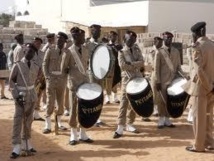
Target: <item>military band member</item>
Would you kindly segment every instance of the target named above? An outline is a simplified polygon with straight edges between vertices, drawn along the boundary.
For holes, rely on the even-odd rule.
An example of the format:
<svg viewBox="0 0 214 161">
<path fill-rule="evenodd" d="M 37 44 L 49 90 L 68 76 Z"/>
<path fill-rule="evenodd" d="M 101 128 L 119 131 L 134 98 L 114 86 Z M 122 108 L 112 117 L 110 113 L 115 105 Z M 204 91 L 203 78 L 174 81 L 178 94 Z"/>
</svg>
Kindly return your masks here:
<svg viewBox="0 0 214 161">
<path fill-rule="evenodd" d="M 46 51 L 50 48 L 54 48 L 55 46 L 55 34 L 53 33 L 49 33 L 48 35 L 47 33 L 46 39 L 47 37 L 47 42 L 42 49 L 42 52 L 46 53 Z"/>
<path fill-rule="evenodd" d="M 3 45 L 4 44 L 0 43 L 0 70 L 6 70 L 7 62 L 7 57 L 3 50 Z M 5 84 L 6 78 L 0 77 L 1 94 L 1 97 L 0 98 L 3 99 L 10 99 L 5 96 Z"/>
<path fill-rule="evenodd" d="M 41 38 L 37 37 L 35 37 L 33 41 L 33 44 L 36 49 L 36 52 L 34 56 L 33 61 L 39 66 L 39 70 L 35 84 L 35 86 L 37 94 L 38 99 L 37 100 L 34 112 L 34 120 L 43 121 L 45 120 L 39 115 L 40 105 L 40 100 L 41 102 L 42 95 L 45 91 L 44 92 L 45 86 L 45 82 L 44 75 L 42 69 L 42 65 L 44 57 L 44 52 L 41 51 L 41 46 L 43 42 Z"/>
<path fill-rule="evenodd" d="M 164 32 L 163 35 L 163 47 L 159 49 L 155 56 L 154 67 L 154 74 L 155 84 L 158 95 L 158 102 L 157 100 L 159 119 L 158 124 L 158 128 L 171 127 L 171 128 L 175 127 L 175 125 L 171 123 L 167 109 L 167 88 L 176 77 L 179 76 L 179 73 L 183 73 L 182 75 L 186 75 L 182 72 L 181 65 L 180 54 L 178 50 L 172 46 L 172 42 L 173 34 L 169 32 Z"/>
<path fill-rule="evenodd" d="M 89 79 L 87 74 L 89 54 L 88 53 L 88 49 L 83 45 L 85 41 L 85 31 L 77 27 L 73 27 L 70 31 L 73 39 L 73 44 L 69 49 L 71 52 L 72 58 L 70 63 L 70 67 L 68 81 L 69 91 L 70 105 L 71 109 L 70 116 L 69 124 L 71 128 L 71 134 L 69 144 L 72 145 L 76 145 L 78 142 L 78 138 L 79 136 L 79 140 L 85 142 L 90 143 L 94 142 L 87 135 L 85 129 L 79 125 L 78 119 L 77 116 L 78 111 L 77 104 L 77 98 L 76 93 L 77 89 L 81 84 L 89 82 Z M 77 129 L 78 125 L 80 127 L 79 130 L 79 134 Z"/>
<path fill-rule="evenodd" d="M 199 22 L 194 25 L 191 28 L 193 38 L 193 42 L 195 43 L 194 47 L 193 58 L 193 67 L 194 69 L 192 74 L 195 74 L 191 78 L 187 83 L 184 88 L 187 93 L 189 93 L 194 100 L 193 108 L 194 108 L 193 122 L 194 142 L 192 146 L 187 146 L 185 150 L 192 152 L 205 152 L 205 150 L 214 150 L 213 126 L 213 117 L 214 95 L 214 69 L 213 65 L 214 59 L 214 46 L 213 42 L 206 37 L 206 22 Z"/>
<path fill-rule="evenodd" d="M 106 96 L 105 100 L 106 104 L 109 104 L 110 102 L 110 95 L 113 94 L 113 102 L 116 103 L 120 103 L 119 98 L 118 100 L 117 92 L 118 84 L 120 83 L 121 79 L 121 72 L 118 61 L 118 51 L 122 49 L 122 45 L 121 45 L 117 43 L 118 35 L 115 31 L 110 31 L 109 34 L 109 41 L 108 46 L 110 46 L 112 50 L 112 56 L 114 60 L 110 60 L 112 61 L 112 67 L 110 73 L 105 80 Z"/>
<path fill-rule="evenodd" d="M 94 24 L 90 26 L 91 37 L 87 43 L 87 47 L 89 50 L 89 61 L 90 63 L 90 58 L 96 46 L 100 45 L 99 39 L 101 34 L 101 26 L 97 24 Z M 89 65 L 89 76 L 90 82 L 96 83 L 103 87 L 103 80 L 99 80 L 95 78 L 91 70 Z M 104 124 L 99 118 L 97 122 L 95 125 L 98 126 L 98 127 L 103 125 Z"/>
<path fill-rule="evenodd" d="M 46 39 L 47 37 L 47 42 L 44 46 L 41 51 L 45 54 L 47 50 L 55 47 L 55 33 L 49 33 L 48 35 L 47 33 Z M 46 88 L 46 83 L 44 86 L 43 95 L 42 93 L 43 97 L 42 101 L 43 103 L 43 109 L 46 110 L 47 108 L 47 103 Z"/>
<path fill-rule="evenodd" d="M 125 44 L 122 50 L 119 52 L 118 59 L 121 70 L 122 81 L 121 84 L 121 99 L 118 117 L 118 124 L 117 129 L 114 134 L 113 138 L 118 138 L 122 136 L 123 135 L 123 131 L 126 124 L 126 130 L 134 133 L 138 133 L 138 131 L 133 125 L 133 124 L 135 120 L 136 114 L 131 108 L 126 94 L 126 90 L 125 89 L 127 84 L 130 79 L 139 76 L 137 77 L 142 77 L 142 73 L 140 71 L 141 68 L 144 68 L 144 62 L 143 57 L 141 51 L 137 45 L 135 44 L 137 36 L 135 32 L 129 30 L 125 33 L 124 38 L 124 42 Z M 128 118 L 127 115 L 127 110 L 128 112 Z M 128 119 L 128 120 L 125 119 L 129 118 Z"/>
<path fill-rule="evenodd" d="M 20 61 L 24 56 L 24 38 L 23 34 L 19 34 L 15 36 L 15 40 L 17 41 L 17 45 L 15 49 L 14 48 L 14 53 L 13 54 L 14 58 L 13 59 L 14 63 Z"/>
<path fill-rule="evenodd" d="M 57 36 L 56 48 L 50 48 L 46 51 L 43 63 L 43 70 L 46 81 L 47 106 L 45 122 L 45 127 L 43 131 L 44 134 L 47 134 L 51 132 L 51 116 L 54 111 L 55 107 L 55 100 L 57 103 L 57 108 L 56 112 L 59 130 L 67 130 L 67 128 L 61 125 L 61 117 L 63 114 L 64 110 L 63 106 L 64 100 L 64 94 L 67 81 L 68 65 L 69 61 L 68 57 L 70 56 L 70 52 L 68 49 L 64 48 L 64 46 L 68 37 L 65 33 L 61 32 L 59 32 Z"/>
<path fill-rule="evenodd" d="M 154 109 L 154 115 L 157 116 L 158 116 L 158 112 L 157 101 L 157 93 L 155 85 L 156 85 L 155 82 L 155 78 L 154 67 L 154 63 L 155 55 L 159 50 L 162 47 L 163 43 L 163 39 L 159 37 L 154 37 L 154 49 L 152 53 L 151 54 L 151 61 L 152 59 L 151 64 L 153 69 L 151 75 L 151 85 L 153 92 Z"/>
<path fill-rule="evenodd" d="M 36 151 L 32 146 L 30 141 L 31 137 L 31 127 L 33 119 L 33 113 L 37 97 L 36 94 L 35 90 L 34 85 L 37 75 L 39 68 L 32 60 L 34 56 L 36 50 L 32 44 L 29 44 L 26 49 L 26 53 L 24 58 L 23 58 L 13 66 L 9 80 L 9 87 L 15 102 L 15 110 L 13 123 L 12 142 L 12 143 L 14 147 L 12 153 L 10 157 L 13 158 L 17 158 L 20 154 L 21 149 L 26 150 L 26 143 L 25 145 L 26 138 L 28 143 L 28 148 L 27 150 L 30 150 L 30 152 L 36 152 Z M 24 132 L 23 130 L 23 126 L 26 126 L 26 134 L 24 129 Z M 25 116 L 26 120 L 23 120 Z M 21 135 L 22 132 L 22 137 Z"/>
</svg>

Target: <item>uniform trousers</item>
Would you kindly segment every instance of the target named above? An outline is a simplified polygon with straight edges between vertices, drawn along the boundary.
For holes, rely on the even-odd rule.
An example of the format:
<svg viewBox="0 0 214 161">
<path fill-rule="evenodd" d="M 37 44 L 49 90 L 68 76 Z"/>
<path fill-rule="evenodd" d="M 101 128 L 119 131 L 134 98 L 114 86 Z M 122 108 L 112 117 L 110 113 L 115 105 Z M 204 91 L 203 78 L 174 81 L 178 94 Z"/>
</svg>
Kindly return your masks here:
<svg viewBox="0 0 214 161">
<path fill-rule="evenodd" d="M 26 102 L 24 106 L 25 107 L 21 107 L 16 101 L 15 103 L 15 110 L 13 123 L 12 140 L 12 144 L 21 144 L 21 138 L 24 139 L 30 139 L 31 137 L 31 128 L 33 120 L 33 114 L 35 103 L 36 102 Z M 26 135 L 24 131 L 22 131 L 22 130 L 24 125 L 24 114 L 26 118 Z M 21 137 L 21 132 L 22 132 L 22 136 Z"/>
<path fill-rule="evenodd" d="M 213 117 L 214 99 L 214 95 L 213 93 L 209 93 L 208 95 L 199 94 L 199 96 L 197 97 L 195 97 L 195 105 L 193 106 L 194 110 L 193 125 L 193 129 L 195 138 L 195 142 L 194 145 L 197 151 L 202 151 L 208 146 L 214 147 L 214 139 L 212 134 L 213 130 Z"/>
<path fill-rule="evenodd" d="M 4 91 L 5 89 L 5 79 L 2 79 L 0 78 L 1 92 L 1 97 L 4 97 L 5 95 Z"/>
<path fill-rule="evenodd" d="M 56 114 L 58 115 L 62 115 L 64 111 L 64 107 L 63 109 L 64 103 L 64 94 L 66 86 L 67 81 L 67 77 L 66 76 L 64 77 L 63 77 L 56 76 L 52 77 L 46 81 L 46 88 L 47 102 L 47 106 L 46 117 L 50 117 L 54 111 L 55 107 L 55 99 L 57 102 L 57 110 Z"/>
<path fill-rule="evenodd" d="M 122 78 L 121 91 L 121 99 L 119 111 L 118 118 L 118 125 L 123 125 L 124 127 L 127 122 L 127 124 L 131 124 L 135 121 L 136 115 L 136 114 L 131 107 L 129 103 L 128 99 L 126 95 L 126 90 L 125 90 L 127 82 L 127 79 Z M 128 119 L 126 122 L 126 115 Z M 128 110 L 128 115 L 127 113 Z"/>
<path fill-rule="evenodd" d="M 157 101 L 158 109 L 158 113 L 160 117 L 169 117 L 169 115 L 167 109 L 167 104 L 166 106 L 167 100 L 167 85 L 161 85 L 161 90 L 159 91 L 157 91 Z M 162 94 L 162 96 L 160 95 Z M 160 93 L 161 91 L 161 94 Z"/>
</svg>

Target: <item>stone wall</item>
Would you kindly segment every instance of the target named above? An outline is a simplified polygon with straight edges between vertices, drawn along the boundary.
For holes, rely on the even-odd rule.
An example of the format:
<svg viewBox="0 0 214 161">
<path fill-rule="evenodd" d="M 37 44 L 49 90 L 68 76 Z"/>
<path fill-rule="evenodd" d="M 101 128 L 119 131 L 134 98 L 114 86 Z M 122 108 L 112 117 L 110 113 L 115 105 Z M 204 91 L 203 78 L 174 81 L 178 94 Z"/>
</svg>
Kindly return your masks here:
<svg viewBox="0 0 214 161">
<path fill-rule="evenodd" d="M 7 54 L 10 49 L 10 44 L 16 42 L 15 39 L 14 39 L 17 34 L 23 33 L 24 35 L 24 42 L 27 43 L 32 42 L 33 38 L 37 36 L 38 37 L 40 37 L 43 41 L 44 43 L 46 40 L 46 36 L 48 32 L 48 29 L 43 29 L 41 25 L 38 25 L 34 22 L 16 21 L 10 21 L 9 27 L 6 27 L 0 26 L 0 42 L 2 42 L 4 46 L 4 52 Z"/>
</svg>

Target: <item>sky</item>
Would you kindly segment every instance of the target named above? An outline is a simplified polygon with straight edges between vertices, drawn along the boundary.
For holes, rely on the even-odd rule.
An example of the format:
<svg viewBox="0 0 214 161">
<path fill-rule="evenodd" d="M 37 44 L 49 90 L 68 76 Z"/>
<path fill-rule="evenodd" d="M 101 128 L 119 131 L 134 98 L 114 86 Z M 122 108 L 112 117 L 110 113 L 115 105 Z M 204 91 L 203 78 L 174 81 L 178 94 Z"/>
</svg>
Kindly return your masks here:
<svg viewBox="0 0 214 161">
<path fill-rule="evenodd" d="M 9 7 L 14 6 L 15 2 L 15 0 L 0 0 L 0 13 L 6 12 L 7 14 L 9 10 Z"/>
</svg>

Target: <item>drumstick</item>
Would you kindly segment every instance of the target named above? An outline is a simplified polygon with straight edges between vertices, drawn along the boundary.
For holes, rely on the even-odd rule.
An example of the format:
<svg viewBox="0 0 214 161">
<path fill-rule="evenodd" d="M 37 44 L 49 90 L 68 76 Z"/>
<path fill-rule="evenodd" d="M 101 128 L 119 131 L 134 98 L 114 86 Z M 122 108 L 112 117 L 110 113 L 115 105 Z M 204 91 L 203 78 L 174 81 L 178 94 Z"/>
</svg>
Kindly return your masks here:
<svg viewBox="0 0 214 161">
<path fill-rule="evenodd" d="M 161 91 L 160 90 L 158 91 L 164 103 L 166 104 L 166 102 L 163 96 Z"/>
<path fill-rule="evenodd" d="M 182 77 L 186 79 L 186 78 L 179 70 L 178 72 Z"/>
</svg>

